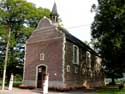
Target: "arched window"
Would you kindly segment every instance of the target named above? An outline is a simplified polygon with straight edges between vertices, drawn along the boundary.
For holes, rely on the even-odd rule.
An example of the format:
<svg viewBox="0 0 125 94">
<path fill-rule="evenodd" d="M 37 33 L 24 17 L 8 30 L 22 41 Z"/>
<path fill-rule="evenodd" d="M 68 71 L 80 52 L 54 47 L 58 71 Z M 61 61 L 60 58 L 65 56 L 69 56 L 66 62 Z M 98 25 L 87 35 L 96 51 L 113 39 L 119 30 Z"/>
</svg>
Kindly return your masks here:
<svg viewBox="0 0 125 94">
<path fill-rule="evenodd" d="M 70 65 L 67 65 L 66 68 L 67 72 L 70 72 Z"/>
<path fill-rule="evenodd" d="M 73 64 L 79 64 L 79 50 L 78 46 L 74 45 L 73 46 Z"/>
<path fill-rule="evenodd" d="M 74 72 L 77 73 L 78 73 L 78 67 L 75 67 L 75 68 Z"/>
</svg>

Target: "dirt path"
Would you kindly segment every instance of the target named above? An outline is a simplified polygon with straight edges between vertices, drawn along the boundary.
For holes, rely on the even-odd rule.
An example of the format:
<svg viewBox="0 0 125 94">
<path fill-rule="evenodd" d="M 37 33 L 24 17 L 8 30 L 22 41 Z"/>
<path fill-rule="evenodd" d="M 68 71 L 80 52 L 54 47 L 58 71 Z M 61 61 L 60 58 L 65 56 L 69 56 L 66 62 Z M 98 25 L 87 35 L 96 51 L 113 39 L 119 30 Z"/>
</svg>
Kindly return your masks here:
<svg viewBox="0 0 125 94">
<path fill-rule="evenodd" d="M 0 94 L 42 94 L 40 89 L 35 89 L 31 90 L 27 89 L 21 89 L 15 88 L 11 91 L 10 91 L 6 89 L 4 91 L 0 90 Z M 94 92 L 88 92 L 80 91 L 76 91 L 62 92 L 57 92 L 49 91 L 49 93 L 47 94 L 97 94 Z"/>
</svg>

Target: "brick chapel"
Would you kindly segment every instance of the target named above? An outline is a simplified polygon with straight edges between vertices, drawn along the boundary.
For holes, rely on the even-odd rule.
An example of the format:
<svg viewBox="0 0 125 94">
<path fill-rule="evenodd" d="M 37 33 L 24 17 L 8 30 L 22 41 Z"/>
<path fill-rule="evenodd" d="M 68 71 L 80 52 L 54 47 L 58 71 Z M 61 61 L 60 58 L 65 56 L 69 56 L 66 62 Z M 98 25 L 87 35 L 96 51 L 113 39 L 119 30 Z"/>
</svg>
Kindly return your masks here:
<svg viewBox="0 0 125 94">
<path fill-rule="evenodd" d="M 41 19 L 36 29 L 34 30 L 32 34 L 26 42 L 25 55 L 24 69 L 23 80 L 23 85 L 28 86 L 32 86 L 38 88 L 42 88 L 41 84 L 46 73 L 49 74 L 49 87 L 73 87 L 78 86 L 95 87 L 99 87 L 104 85 L 104 76 L 103 72 L 101 68 L 102 61 L 98 54 L 87 45 L 83 42 L 72 35 L 64 28 L 59 25 L 58 24 L 58 16 L 56 4 L 55 2 L 50 16 L 50 19 L 45 17 Z"/>
</svg>

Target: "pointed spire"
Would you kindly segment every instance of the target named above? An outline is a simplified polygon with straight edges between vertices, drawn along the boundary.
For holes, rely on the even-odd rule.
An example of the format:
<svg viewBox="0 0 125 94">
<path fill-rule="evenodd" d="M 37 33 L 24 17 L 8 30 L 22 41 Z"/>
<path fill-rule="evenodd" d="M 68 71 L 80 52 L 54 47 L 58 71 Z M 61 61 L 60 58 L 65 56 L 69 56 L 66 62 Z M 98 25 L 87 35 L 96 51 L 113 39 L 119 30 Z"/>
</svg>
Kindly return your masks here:
<svg viewBox="0 0 125 94">
<path fill-rule="evenodd" d="M 57 11 L 57 6 L 55 1 L 52 9 L 52 10 L 50 14 L 50 17 L 53 23 L 56 24 L 58 23 L 58 19 L 59 15 Z"/>
<path fill-rule="evenodd" d="M 59 15 L 57 11 L 57 6 L 55 1 L 50 15 L 53 16 L 57 16 L 58 18 Z"/>
</svg>

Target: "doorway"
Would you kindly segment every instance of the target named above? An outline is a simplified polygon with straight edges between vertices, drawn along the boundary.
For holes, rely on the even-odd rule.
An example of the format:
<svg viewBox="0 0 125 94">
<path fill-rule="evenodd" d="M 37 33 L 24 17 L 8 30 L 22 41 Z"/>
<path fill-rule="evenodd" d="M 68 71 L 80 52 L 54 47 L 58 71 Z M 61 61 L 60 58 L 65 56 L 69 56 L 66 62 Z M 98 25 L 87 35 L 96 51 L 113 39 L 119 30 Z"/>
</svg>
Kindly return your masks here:
<svg viewBox="0 0 125 94">
<path fill-rule="evenodd" d="M 46 73 L 46 69 L 47 71 L 46 66 L 42 65 L 37 68 L 38 73 L 37 80 L 37 88 L 42 88 L 42 84 L 45 77 L 44 77 Z"/>
</svg>

